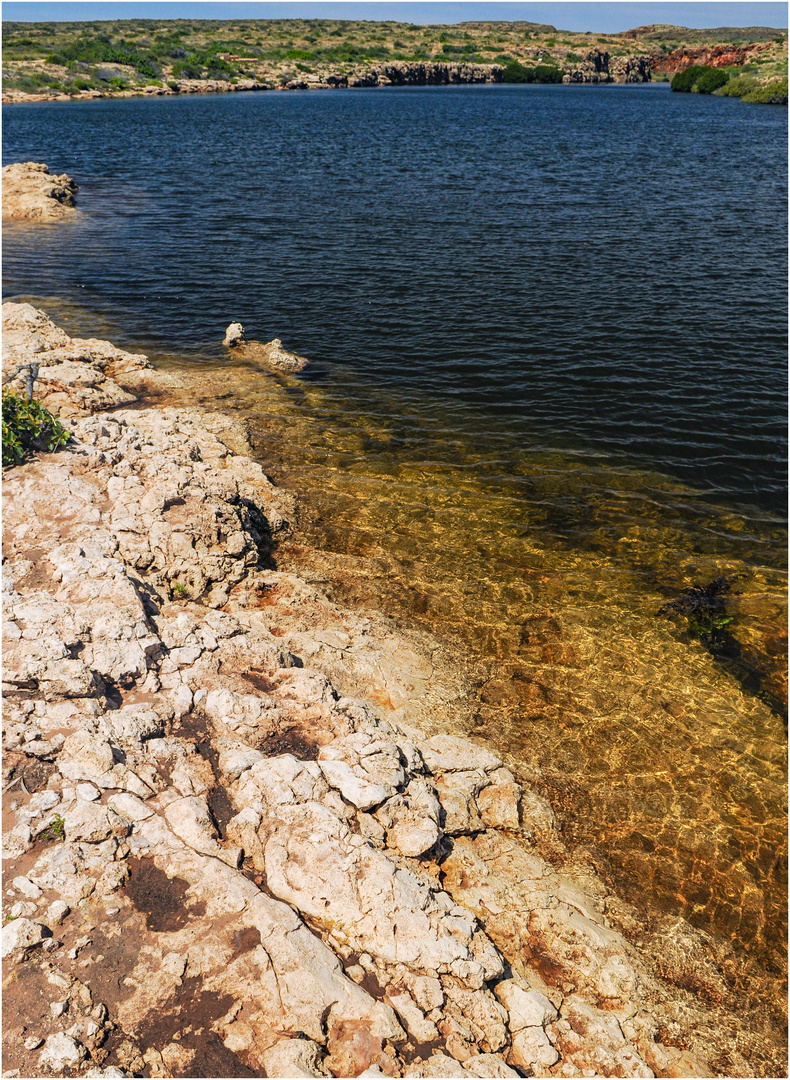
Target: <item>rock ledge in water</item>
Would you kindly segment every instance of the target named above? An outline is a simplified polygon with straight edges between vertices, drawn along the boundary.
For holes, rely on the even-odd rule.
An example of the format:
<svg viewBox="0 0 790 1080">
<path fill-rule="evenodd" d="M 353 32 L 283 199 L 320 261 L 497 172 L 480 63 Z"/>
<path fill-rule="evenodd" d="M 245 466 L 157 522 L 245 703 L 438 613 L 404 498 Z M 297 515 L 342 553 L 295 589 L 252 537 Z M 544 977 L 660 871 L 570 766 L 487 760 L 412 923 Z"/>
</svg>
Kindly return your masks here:
<svg viewBox="0 0 790 1080">
<path fill-rule="evenodd" d="M 48 166 L 42 163 L 26 162 L 10 164 L 2 168 L 2 189 L 3 203 L 2 218 L 7 219 L 23 219 L 41 221 L 51 221 L 66 217 L 75 207 L 74 195 L 79 189 L 74 180 L 66 174 L 55 176 L 49 174 Z"/>
<path fill-rule="evenodd" d="M 242 323 L 234 322 L 228 326 L 223 342 L 226 347 L 233 349 L 236 354 L 246 359 L 262 361 L 280 370 L 296 373 L 301 371 L 310 363 L 307 358 L 285 350 L 280 339 L 276 338 L 267 343 L 246 340 Z"/>
</svg>

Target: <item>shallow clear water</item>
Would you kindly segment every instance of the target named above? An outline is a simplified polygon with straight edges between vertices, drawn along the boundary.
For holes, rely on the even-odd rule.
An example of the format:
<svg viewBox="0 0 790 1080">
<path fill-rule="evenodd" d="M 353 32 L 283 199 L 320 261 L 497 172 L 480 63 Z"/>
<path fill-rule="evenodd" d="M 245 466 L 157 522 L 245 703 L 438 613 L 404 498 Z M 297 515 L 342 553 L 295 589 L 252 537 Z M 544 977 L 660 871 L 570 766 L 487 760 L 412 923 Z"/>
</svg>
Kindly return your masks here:
<svg viewBox="0 0 790 1080">
<path fill-rule="evenodd" d="M 148 351 L 158 362 L 200 374 L 195 393 L 249 419 L 258 454 L 275 478 L 301 492 L 300 532 L 278 555 L 282 564 L 312 572 L 338 600 L 379 607 L 456 642 L 477 678 L 473 722 L 551 794 L 569 839 L 583 844 L 624 893 L 656 910 L 675 911 L 734 942 L 769 971 L 782 971 L 785 936 L 785 731 L 781 717 L 786 701 L 785 357 L 786 111 L 646 87 L 464 87 L 320 94 L 272 94 L 14 107 L 5 110 L 5 160 L 43 160 L 81 182 L 80 215 L 56 227 L 5 229 L 6 294 L 31 294 L 71 332 L 108 337 Z M 302 377 L 279 377 L 227 360 L 219 343 L 226 325 L 237 318 L 262 341 L 276 336 L 315 362 Z M 707 642 L 657 611 L 670 599 L 723 575 L 734 579 L 724 626 Z"/>
</svg>

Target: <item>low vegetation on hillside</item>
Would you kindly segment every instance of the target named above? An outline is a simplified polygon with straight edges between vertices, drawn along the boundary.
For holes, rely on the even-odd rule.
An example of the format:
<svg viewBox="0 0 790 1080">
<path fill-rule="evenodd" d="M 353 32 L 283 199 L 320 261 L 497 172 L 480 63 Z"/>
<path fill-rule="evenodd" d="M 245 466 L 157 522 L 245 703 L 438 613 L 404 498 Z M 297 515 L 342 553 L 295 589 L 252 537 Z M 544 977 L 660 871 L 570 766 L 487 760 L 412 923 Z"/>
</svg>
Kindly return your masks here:
<svg viewBox="0 0 790 1080">
<path fill-rule="evenodd" d="M 693 65 L 675 74 L 671 81 L 671 89 L 675 91 L 738 97 L 745 102 L 760 104 L 788 104 L 788 81 L 787 76 L 764 80 L 760 80 L 753 75 L 742 73 L 743 69 L 714 67 L 707 65 Z"/>
<path fill-rule="evenodd" d="M 592 50 L 608 53 L 610 58 L 637 55 L 667 62 L 671 76 L 675 53 L 726 44 L 744 51 L 743 70 L 761 83 L 787 75 L 787 32 L 763 27 L 696 30 L 673 26 L 648 26 L 618 34 L 572 33 L 548 25 L 525 22 L 478 22 L 424 26 L 388 21 L 361 21 L 318 19 L 219 20 L 132 19 L 82 22 L 7 22 L 3 24 L 3 78 L 5 90 L 44 95 L 94 93 L 110 94 L 156 86 L 176 88 L 181 81 L 210 79 L 234 83 L 242 79 L 256 79 L 277 87 L 299 77 L 321 81 L 329 74 L 350 75 L 390 61 L 499 64 L 508 72 L 507 81 L 559 81 Z"/>
</svg>

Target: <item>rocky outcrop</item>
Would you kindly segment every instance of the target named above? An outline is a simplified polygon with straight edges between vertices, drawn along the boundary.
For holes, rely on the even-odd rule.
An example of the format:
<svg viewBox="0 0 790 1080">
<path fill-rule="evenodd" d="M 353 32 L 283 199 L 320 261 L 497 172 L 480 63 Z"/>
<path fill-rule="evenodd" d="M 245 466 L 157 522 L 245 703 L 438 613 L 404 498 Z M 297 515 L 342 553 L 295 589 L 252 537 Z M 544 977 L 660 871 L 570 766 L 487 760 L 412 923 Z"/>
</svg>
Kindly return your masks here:
<svg viewBox="0 0 790 1080">
<path fill-rule="evenodd" d="M 280 339 L 276 338 L 267 343 L 246 340 L 244 329 L 241 323 L 235 322 L 228 326 L 223 343 L 227 348 L 231 349 L 236 357 L 246 360 L 263 363 L 278 370 L 293 373 L 301 372 L 310 362 L 307 358 L 285 350 Z"/>
<path fill-rule="evenodd" d="M 359 67 L 348 72 L 325 71 L 321 74 L 305 75 L 285 81 L 280 87 L 286 89 L 316 89 L 365 88 L 385 86 L 410 86 L 491 83 L 502 82 L 503 67 L 498 64 L 452 63 L 424 61 L 392 61 L 378 65 Z"/>
<path fill-rule="evenodd" d="M 570 67 L 564 67 L 563 83 L 641 83 L 651 81 L 651 67 L 650 58 L 638 55 L 626 56 L 611 56 L 607 50 L 590 49 L 580 61 Z"/>
<path fill-rule="evenodd" d="M 394 61 L 372 69 L 369 73 L 371 77 L 376 77 L 379 85 L 438 85 L 501 82 L 503 69 L 502 65 L 492 64 Z"/>
<path fill-rule="evenodd" d="M 35 372 L 36 398 L 49 410 L 64 416 L 85 415 L 95 411 L 132 403 L 136 396 L 123 388 L 118 382 L 149 366 L 145 356 L 126 352 L 103 340 L 71 338 L 45 315 L 28 304 L 5 303 L 3 307 L 3 385 L 11 390 L 22 391 L 32 366 Z"/>
<path fill-rule="evenodd" d="M 50 175 L 47 165 L 40 163 L 27 162 L 5 165 L 2 170 L 2 219 L 20 219 L 43 222 L 56 220 L 68 216 L 75 208 L 75 194 L 79 189 L 73 179 L 65 174 L 56 176 Z"/>
<path fill-rule="evenodd" d="M 95 341 L 82 360 L 85 382 L 58 404 L 73 439 L 66 448 L 7 471 L 4 488 L 4 866 L 11 921 L 4 928 L 4 1064 L 10 1075 L 295 1076 L 685 1076 L 746 1075 L 750 1065 L 726 1039 L 730 1019 L 719 1004 L 712 1013 L 694 993 L 667 984 L 613 925 L 609 913 L 618 903 L 585 864 L 575 864 L 560 842 L 551 810 L 537 792 L 519 783 L 493 750 L 452 734 L 428 734 L 420 724 L 422 702 L 452 701 L 453 682 L 436 662 L 436 646 L 334 606 L 313 585 L 271 567 L 271 543 L 292 517 L 292 504 L 250 459 L 229 449 L 211 417 L 185 407 L 90 412 L 82 392 L 113 347 Z M 75 348 L 43 314 L 25 305 L 7 305 L 15 358 Z M 696 932 L 674 923 L 664 935 L 671 958 L 656 946 L 668 974 L 690 953 L 702 984 L 716 988 L 716 973 Z M 156 381 L 157 374 L 137 367 L 129 376 Z"/>
<path fill-rule="evenodd" d="M 762 43 L 740 46 L 723 44 L 709 47 L 687 48 L 676 49 L 666 54 L 657 54 L 650 58 L 651 67 L 655 72 L 673 74 L 693 65 L 706 65 L 714 67 L 743 66 L 766 49 L 766 45 Z"/>
</svg>

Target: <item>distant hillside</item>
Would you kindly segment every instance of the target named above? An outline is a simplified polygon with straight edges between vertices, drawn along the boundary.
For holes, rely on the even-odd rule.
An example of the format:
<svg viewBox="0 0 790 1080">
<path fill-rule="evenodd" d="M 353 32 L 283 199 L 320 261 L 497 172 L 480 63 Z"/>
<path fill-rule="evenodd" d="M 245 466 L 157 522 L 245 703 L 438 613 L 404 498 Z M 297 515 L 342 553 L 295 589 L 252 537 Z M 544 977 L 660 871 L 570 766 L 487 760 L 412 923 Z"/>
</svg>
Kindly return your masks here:
<svg viewBox="0 0 790 1080">
<path fill-rule="evenodd" d="M 693 63 L 708 63 L 745 74 L 758 84 L 787 74 L 787 32 L 765 27 L 700 30 L 674 26 L 651 25 L 617 34 L 574 33 L 531 22 L 468 22 L 452 25 L 419 26 L 400 22 L 314 19 L 222 20 L 129 19 L 82 22 L 3 23 L 3 71 L 4 101 L 41 97 L 103 96 L 136 93 L 181 93 L 201 90 L 332 87 L 410 83 L 497 81 L 633 82 L 667 78 Z"/>
</svg>

